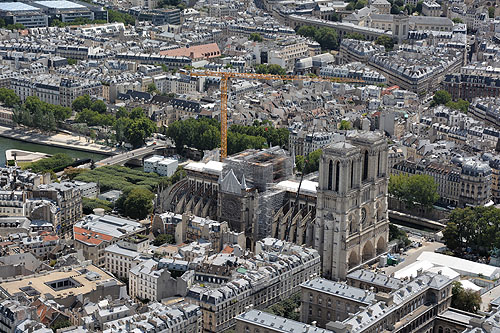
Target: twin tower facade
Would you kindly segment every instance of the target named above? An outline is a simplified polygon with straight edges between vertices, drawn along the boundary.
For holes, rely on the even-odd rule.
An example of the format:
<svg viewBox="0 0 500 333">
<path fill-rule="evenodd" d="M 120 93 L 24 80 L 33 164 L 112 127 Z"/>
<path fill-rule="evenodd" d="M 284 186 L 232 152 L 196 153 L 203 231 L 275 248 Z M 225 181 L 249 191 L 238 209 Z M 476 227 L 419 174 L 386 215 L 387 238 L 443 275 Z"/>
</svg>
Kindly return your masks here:
<svg viewBox="0 0 500 333">
<path fill-rule="evenodd" d="M 332 279 L 344 279 L 349 271 L 373 261 L 379 255 L 386 252 L 389 232 L 387 204 L 388 180 L 388 151 L 386 139 L 380 134 L 373 132 L 359 132 L 354 136 L 349 138 L 344 142 L 335 143 L 324 149 L 320 162 L 319 173 L 319 183 L 317 191 L 316 219 L 314 227 L 314 247 L 322 255 L 323 267 L 323 276 Z"/>
</svg>

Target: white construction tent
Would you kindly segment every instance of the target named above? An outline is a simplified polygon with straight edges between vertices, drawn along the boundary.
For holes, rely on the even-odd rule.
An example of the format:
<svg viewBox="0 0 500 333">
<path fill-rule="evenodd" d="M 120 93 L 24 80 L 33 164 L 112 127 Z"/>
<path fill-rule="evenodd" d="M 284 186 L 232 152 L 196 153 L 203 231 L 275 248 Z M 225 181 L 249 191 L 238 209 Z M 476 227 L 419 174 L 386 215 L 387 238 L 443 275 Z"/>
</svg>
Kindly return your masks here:
<svg viewBox="0 0 500 333">
<path fill-rule="evenodd" d="M 463 276 L 481 276 L 487 279 L 492 280 L 500 278 L 500 268 L 493 266 L 450 256 L 432 252 L 425 251 L 417 258 L 417 262 L 425 262 L 427 266 L 429 262 L 434 266 L 443 267 L 447 267 L 457 272 Z"/>
</svg>

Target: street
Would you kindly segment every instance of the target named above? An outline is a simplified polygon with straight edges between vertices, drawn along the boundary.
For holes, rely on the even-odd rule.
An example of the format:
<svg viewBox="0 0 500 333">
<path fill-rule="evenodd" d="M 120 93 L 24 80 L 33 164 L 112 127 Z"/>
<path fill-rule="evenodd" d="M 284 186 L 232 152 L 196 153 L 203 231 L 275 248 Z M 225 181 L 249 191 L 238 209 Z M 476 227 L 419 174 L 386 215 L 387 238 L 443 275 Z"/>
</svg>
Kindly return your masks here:
<svg viewBox="0 0 500 333">
<path fill-rule="evenodd" d="M 433 252 L 437 249 L 446 245 L 440 242 L 428 242 L 422 241 L 422 237 L 409 236 L 409 238 L 413 243 L 413 241 L 422 242 L 422 246 L 417 248 L 412 248 L 401 255 L 405 260 L 401 263 L 395 266 L 391 266 L 385 267 L 381 269 L 384 273 L 390 276 L 393 273 L 415 262 L 422 252 L 426 251 Z"/>
</svg>

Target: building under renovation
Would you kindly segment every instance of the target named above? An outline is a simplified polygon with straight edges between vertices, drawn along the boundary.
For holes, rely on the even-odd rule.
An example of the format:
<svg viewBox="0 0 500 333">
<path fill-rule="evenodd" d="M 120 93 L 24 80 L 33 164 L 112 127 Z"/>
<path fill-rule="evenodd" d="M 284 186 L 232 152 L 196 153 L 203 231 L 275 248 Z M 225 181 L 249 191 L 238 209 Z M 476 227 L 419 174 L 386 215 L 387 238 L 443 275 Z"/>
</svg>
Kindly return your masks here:
<svg viewBox="0 0 500 333">
<path fill-rule="evenodd" d="M 244 232 L 246 239 L 246 247 L 252 249 L 255 241 L 268 237 L 272 237 L 310 246 L 318 250 L 322 254 L 324 276 L 332 279 L 343 278 L 351 271 L 373 260 L 386 251 L 388 239 L 387 197 L 388 175 L 388 150 L 386 141 L 380 133 L 352 131 L 345 141 L 330 144 L 324 150 L 320 161 L 319 174 L 309 174 L 302 182 L 293 175 L 292 158 L 283 150 L 278 147 L 261 150 L 248 150 L 227 158 L 223 162 L 191 163 L 186 166 L 187 177 L 163 194 L 163 209 L 177 213 L 188 213 L 227 222 L 233 232 Z"/>
</svg>

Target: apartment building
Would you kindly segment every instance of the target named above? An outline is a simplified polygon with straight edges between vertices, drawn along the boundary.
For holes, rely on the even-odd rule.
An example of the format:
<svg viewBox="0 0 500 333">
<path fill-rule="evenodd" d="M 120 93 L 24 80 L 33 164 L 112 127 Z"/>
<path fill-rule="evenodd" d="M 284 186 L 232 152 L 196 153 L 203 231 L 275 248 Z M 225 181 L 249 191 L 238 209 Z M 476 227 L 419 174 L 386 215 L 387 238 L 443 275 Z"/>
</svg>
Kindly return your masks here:
<svg viewBox="0 0 500 333">
<path fill-rule="evenodd" d="M 163 157 L 163 156 L 156 155 L 144 160 L 144 172 L 155 172 L 161 176 L 165 176 L 169 177 L 173 175 L 177 169 L 178 165 L 178 161 L 175 159 Z"/>
<path fill-rule="evenodd" d="M 489 203 L 492 199 L 491 183 L 492 171 L 488 163 L 470 159 L 454 158 L 450 164 L 442 162 L 427 162 L 423 161 L 419 163 L 408 161 L 403 161 L 396 163 L 390 171 L 393 174 L 405 174 L 409 175 L 420 174 L 430 175 L 438 185 L 437 191 L 440 197 L 440 201 L 445 204 L 456 207 L 475 206 L 481 206 Z"/>
<path fill-rule="evenodd" d="M 369 60 L 369 65 L 385 76 L 390 84 L 397 85 L 403 89 L 412 91 L 420 95 L 426 94 L 429 91 L 437 90 L 438 86 L 444 79 L 447 74 L 457 71 L 463 65 L 463 54 L 460 50 L 432 47 L 409 46 L 400 46 L 398 51 L 390 53 L 382 53 L 371 56 Z"/>
<path fill-rule="evenodd" d="M 475 65 L 468 65 L 461 68 L 460 73 L 447 74 L 443 82 L 444 89 L 451 94 L 453 100 L 463 99 L 471 102 L 474 98 L 481 97 L 500 97 L 500 68 L 496 67 Z"/>
<path fill-rule="evenodd" d="M 160 301 L 165 298 L 175 296 L 185 296 L 188 289 L 191 285 L 194 278 L 194 271 L 187 271 L 187 262 L 182 262 L 185 273 L 175 279 L 169 269 L 172 262 L 167 259 L 155 260 L 157 259 L 150 259 L 140 262 L 129 270 L 129 293 L 130 297 L 138 299 L 146 300 Z"/>
<path fill-rule="evenodd" d="M 148 332 L 152 331 L 166 333 L 196 333 L 200 332 L 202 318 L 202 314 L 198 306 L 184 302 L 171 305 L 166 305 L 156 302 L 152 302 L 147 305 L 147 311 L 111 321 L 109 321 L 103 324 L 103 332 L 111 331 L 128 332 L 140 331 L 141 332 Z"/>
<path fill-rule="evenodd" d="M 48 26 L 48 16 L 43 13 L 41 9 L 24 3 L 18 2 L 2 2 L 0 5 L 0 17 L 4 20 L 6 24 L 23 24 L 27 28 L 44 27 Z"/>
<path fill-rule="evenodd" d="M 441 9 L 441 5 L 436 2 L 432 0 L 428 1 L 424 1 L 422 5 L 422 14 L 426 16 L 440 17 L 442 11 Z"/>
<path fill-rule="evenodd" d="M 59 183 L 42 184 L 32 191 L 32 195 L 34 199 L 48 199 L 55 203 L 60 210 L 60 224 L 54 226 L 57 233 L 63 235 L 72 233 L 75 222 L 82 217 L 82 199 L 81 192 L 76 184 L 68 182 L 61 182 Z"/>
<path fill-rule="evenodd" d="M 377 45 L 370 41 L 365 41 L 343 38 L 340 44 L 340 56 L 343 62 L 348 63 L 352 62 L 356 62 L 367 63 L 370 58 L 371 57 L 376 54 L 385 52 L 385 48 L 381 45 Z"/>
<path fill-rule="evenodd" d="M 301 283 L 301 322 L 308 323 L 316 322 L 319 327 L 326 327 L 326 324 L 331 321 L 343 321 L 349 317 L 351 313 L 357 313 L 361 307 L 365 307 L 371 304 L 375 299 L 375 294 L 369 291 L 350 286 L 350 285 L 320 278 Z"/>
<path fill-rule="evenodd" d="M 98 96 L 102 95 L 102 83 L 86 80 L 73 80 L 59 77 L 46 74 L 48 75 L 42 75 L 27 77 L 18 77 L 11 80 L 10 86 L 23 102 L 30 96 L 37 96 L 40 100 L 50 104 L 59 105 L 67 107 L 71 107 L 72 102 L 78 97 L 83 95 Z"/>
<path fill-rule="evenodd" d="M 73 226 L 74 246 L 76 250 L 81 249 L 85 258 L 92 261 L 96 266 L 104 267 L 106 263 L 105 250 L 108 246 L 118 242 L 120 240 L 128 238 L 132 236 L 141 234 L 147 229 L 141 223 L 134 221 L 109 215 L 102 216 L 98 215 L 90 214 Z"/>
<path fill-rule="evenodd" d="M 285 298 L 298 291 L 301 283 L 319 275 L 321 266 L 318 251 L 275 239 L 268 238 L 257 242 L 255 259 L 259 263 L 255 269 L 251 270 L 245 269 L 245 274 L 239 274 L 231 281 L 219 287 L 212 288 L 206 287 L 194 287 L 189 290 L 187 297 L 189 301 L 200 306 L 203 313 L 203 328 L 205 332 L 221 332 L 235 325 L 235 317 L 247 311 L 250 306 L 257 308 L 265 308 Z"/>
<path fill-rule="evenodd" d="M 122 279 L 128 279 L 130 269 L 136 265 L 141 261 L 146 260 L 144 254 L 149 248 L 149 238 L 136 237 L 132 236 L 104 248 L 105 266 L 106 271 L 110 272 L 115 276 Z"/>
<path fill-rule="evenodd" d="M 0 191 L 0 216 L 12 217 L 17 216 L 23 217 L 27 216 L 26 205 L 27 195 L 25 191 Z"/>
<path fill-rule="evenodd" d="M 398 333 L 409 332 L 452 332 L 451 328 L 454 328 L 456 332 L 460 332 L 467 327 L 462 321 L 456 319 L 458 314 L 463 312 L 450 312 L 453 280 L 443 275 L 431 273 L 420 273 L 418 276 L 405 283 L 399 288 L 389 293 L 380 292 L 376 294 L 365 290 L 350 286 L 338 289 L 337 285 L 330 289 L 326 286 L 307 290 L 306 296 L 312 293 L 312 300 L 317 303 L 321 302 L 321 306 L 318 310 L 324 307 L 329 311 L 333 312 L 336 306 L 333 298 L 354 299 L 353 307 L 358 307 L 359 302 L 369 293 L 370 301 L 351 312 L 345 320 L 334 320 L 327 322 L 323 328 L 311 326 L 304 323 L 300 323 L 254 310 L 248 312 L 237 317 L 237 330 L 243 332 L 296 332 L 304 332 L 308 331 L 326 333 L 339 333 L 354 332 L 358 333 L 381 332 L 389 331 Z M 498 327 L 498 324 L 487 326 L 492 317 L 481 320 L 470 320 L 471 328 L 463 332 L 476 332 L 476 327 Z M 328 305 L 328 298 L 332 300 L 330 309 Z M 337 284 L 336 282 L 325 280 L 329 283 Z M 330 295 L 333 289 L 335 295 Z"/>
<path fill-rule="evenodd" d="M 369 290 L 375 293 L 381 292 L 386 293 L 390 293 L 398 289 L 402 288 L 404 284 L 402 280 L 389 276 L 382 274 L 376 273 L 369 270 L 361 269 L 353 272 L 347 275 L 347 279 L 346 283 L 351 286 L 361 289 Z"/>
</svg>

